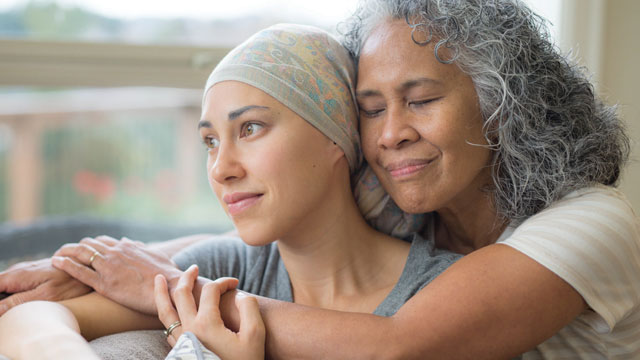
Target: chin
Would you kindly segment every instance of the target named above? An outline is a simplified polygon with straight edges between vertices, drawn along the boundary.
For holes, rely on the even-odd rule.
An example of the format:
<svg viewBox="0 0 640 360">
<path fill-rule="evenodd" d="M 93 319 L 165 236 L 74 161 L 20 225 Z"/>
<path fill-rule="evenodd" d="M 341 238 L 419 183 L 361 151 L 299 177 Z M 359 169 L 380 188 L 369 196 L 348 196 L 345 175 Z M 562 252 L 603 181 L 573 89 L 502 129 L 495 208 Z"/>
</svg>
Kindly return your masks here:
<svg viewBox="0 0 640 360">
<path fill-rule="evenodd" d="M 265 231 L 261 231 L 253 227 L 250 229 L 243 229 L 240 227 L 235 227 L 238 229 L 238 233 L 240 237 L 244 243 L 250 246 L 257 246 L 255 247 L 267 245 L 277 240 L 272 237 L 267 235 L 269 234 L 265 234 Z"/>
<path fill-rule="evenodd" d="M 412 214 L 420 214 L 430 212 L 433 210 L 428 207 L 425 207 L 423 203 L 419 203 L 411 199 L 411 201 L 404 202 L 398 201 L 396 203 L 400 209 L 407 213 Z"/>
<path fill-rule="evenodd" d="M 407 213 L 414 214 L 419 214 L 431 212 L 435 210 L 433 203 L 429 198 L 424 196 L 424 194 L 419 194 L 422 196 L 416 196 L 416 191 L 409 191 L 407 192 L 401 192 L 390 194 L 393 199 L 397 205 L 402 210 Z"/>
</svg>

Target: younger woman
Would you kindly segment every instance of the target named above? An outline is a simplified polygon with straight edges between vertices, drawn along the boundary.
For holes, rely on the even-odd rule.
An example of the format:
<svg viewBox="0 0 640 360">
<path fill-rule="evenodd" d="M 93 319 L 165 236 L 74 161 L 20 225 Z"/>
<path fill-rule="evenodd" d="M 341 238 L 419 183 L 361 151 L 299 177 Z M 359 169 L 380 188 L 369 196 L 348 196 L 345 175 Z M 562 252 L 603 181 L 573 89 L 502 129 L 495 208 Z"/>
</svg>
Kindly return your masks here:
<svg viewBox="0 0 640 360">
<path fill-rule="evenodd" d="M 425 238 L 415 234 L 403 241 L 374 230 L 364 219 L 352 192 L 351 177 L 360 166 L 361 156 L 353 91 L 355 70 L 347 51 L 326 32 L 310 27 L 291 25 L 279 25 L 261 31 L 229 53 L 212 73 L 206 85 L 202 118 L 197 126 L 208 151 L 207 171 L 211 186 L 235 225 L 242 240 L 227 238 L 201 243 L 182 252 L 174 260 L 182 269 L 197 263 L 207 278 L 230 276 L 238 278 L 238 288 L 254 294 L 316 307 L 389 316 L 457 258 L 455 254 L 435 250 L 432 232 Z M 204 288 L 199 310 L 191 292 L 197 273 L 193 267 L 181 279 L 173 297 L 180 312 L 175 312 L 166 296 L 166 285 L 160 277 L 156 282 L 159 313 L 172 343 L 181 332 L 188 331 L 199 337 L 216 352 L 230 358 L 236 357 L 235 349 L 246 351 L 244 346 L 233 347 L 212 336 L 212 328 L 224 331 L 220 320 L 217 327 L 204 319 L 219 319 L 217 303 L 220 281 Z M 80 330 L 94 335 L 143 327 L 132 323 L 130 313 L 92 293 L 92 299 L 78 298 L 65 303 L 78 319 Z M 254 324 L 249 331 L 241 323 L 239 335 L 261 328 L 255 302 L 239 302 L 239 308 L 245 310 L 244 324 Z M 371 194 L 365 186 L 357 191 L 361 195 L 360 202 L 371 208 Z M 262 356 L 259 345 L 254 353 L 241 355 Z M 11 356 L 20 357 L 20 352 L 11 352 Z M 101 321 L 111 325 L 101 327 Z"/>
</svg>

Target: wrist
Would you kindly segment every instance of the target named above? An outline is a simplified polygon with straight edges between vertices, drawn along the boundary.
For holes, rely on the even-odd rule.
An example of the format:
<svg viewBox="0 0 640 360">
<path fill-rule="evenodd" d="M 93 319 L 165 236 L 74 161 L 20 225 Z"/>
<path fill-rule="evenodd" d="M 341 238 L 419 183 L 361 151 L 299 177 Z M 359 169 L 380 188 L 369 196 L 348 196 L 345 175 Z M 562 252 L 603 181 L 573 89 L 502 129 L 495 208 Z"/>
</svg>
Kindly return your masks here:
<svg viewBox="0 0 640 360">
<path fill-rule="evenodd" d="M 184 272 L 179 269 L 177 267 L 168 267 L 165 269 L 163 269 L 162 275 L 164 275 L 167 281 L 167 283 L 169 291 L 170 291 L 176 287 L 180 277 L 183 273 Z"/>
<path fill-rule="evenodd" d="M 235 303 L 235 299 L 238 292 L 238 290 L 232 290 L 225 293 L 221 296 L 220 303 L 220 308 L 221 316 L 226 327 L 231 330 L 235 332 L 239 332 L 240 323 L 240 319 L 238 310 Z"/>
</svg>

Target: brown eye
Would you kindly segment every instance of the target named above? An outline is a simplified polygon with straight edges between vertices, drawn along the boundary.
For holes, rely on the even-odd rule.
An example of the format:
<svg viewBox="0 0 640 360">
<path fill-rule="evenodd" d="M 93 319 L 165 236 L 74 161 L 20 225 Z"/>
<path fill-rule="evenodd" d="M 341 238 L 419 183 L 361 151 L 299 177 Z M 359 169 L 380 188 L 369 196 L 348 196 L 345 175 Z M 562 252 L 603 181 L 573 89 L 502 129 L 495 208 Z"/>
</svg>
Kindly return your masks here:
<svg viewBox="0 0 640 360">
<path fill-rule="evenodd" d="M 207 137 L 203 139 L 203 141 L 205 145 L 208 149 L 214 149 L 218 147 L 220 143 L 218 139 L 211 137 Z"/>
<path fill-rule="evenodd" d="M 241 136 L 242 137 L 250 136 L 255 134 L 259 132 L 259 131 L 263 129 L 263 125 L 256 123 L 251 122 L 245 124 L 242 131 Z"/>
</svg>

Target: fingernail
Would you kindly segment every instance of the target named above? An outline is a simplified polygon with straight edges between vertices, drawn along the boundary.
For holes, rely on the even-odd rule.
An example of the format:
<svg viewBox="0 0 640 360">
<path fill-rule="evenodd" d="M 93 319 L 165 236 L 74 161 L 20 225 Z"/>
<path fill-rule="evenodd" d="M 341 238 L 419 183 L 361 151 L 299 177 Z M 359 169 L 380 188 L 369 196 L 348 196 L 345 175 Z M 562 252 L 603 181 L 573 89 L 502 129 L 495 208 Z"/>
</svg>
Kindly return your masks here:
<svg viewBox="0 0 640 360">
<path fill-rule="evenodd" d="M 8 306 L 4 304 L 0 304 L 0 314 L 4 314 L 7 310 L 8 312 Z"/>
</svg>

